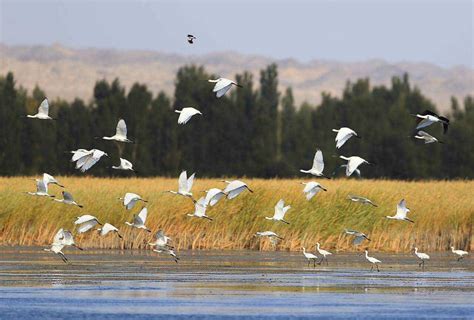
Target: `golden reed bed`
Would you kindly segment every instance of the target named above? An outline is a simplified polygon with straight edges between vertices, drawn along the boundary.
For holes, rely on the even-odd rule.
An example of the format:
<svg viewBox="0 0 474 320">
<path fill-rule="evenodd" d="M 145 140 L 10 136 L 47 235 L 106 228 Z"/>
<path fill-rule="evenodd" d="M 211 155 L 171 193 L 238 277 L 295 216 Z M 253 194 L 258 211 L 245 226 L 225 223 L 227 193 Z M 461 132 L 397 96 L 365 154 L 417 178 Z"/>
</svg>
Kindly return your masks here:
<svg viewBox="0 0 474 320">
<path fill-rule="evenodd" d="M 472 225 L 474 213 L 474 181 L 439 181 L 413 182 L 378 180 L 331 180 L 315 179 L 327 188 L 328 192 L 321 192 L 310 201 L 305 200 L 300 182 L 305 180 L 275 179 L 243 179 L 255 192 L 245 192 L 233 200 L 222 199 L 216 206 L 209 209 L 207 213 L 214 221 L 187 217 L 194 209 L 194 205 L 190 199 L 162 192 L 177 189 L 177 179 L 161 178 L 137 179 L 119 179 L 64 177 L 56 177 L 84 208 L 66 205 L 41 197 L 30 196 L 22 192 L 35 190 L 35 186 L 30 177 L 11 178 L 0 178 L 0 245 L 48 245 L 60 227 L 73 230 L 75 217 L 85 214 L 95 215 L 102 222 L 108 222 L 119 228 L 124 238 L 120 240 L 114 233 L 103 237 L 92 231 L 76 237 L 76 242 L 83 247 L 108 248 L 144 248 L 153 235 L 142 230 L 133 230 L 125 225 L 141 208 L 141 202 L 132 211 L 127 211 L 118 199 L 127 192 L 134 192 L 149 200 L 147 226 L 154 232 L 162 228 L 174 241 L 174 245 L 179 249 L 240 249 L 271 250 L 272 246 L 267 239 L 261 240 L 252 236 L 258 231 L 272 230 L 285 238 L 277 247 L 282 250 L 299 250 L 303 245 L 311 249 L 318 240 L 326 248 L 333 250 L 355 250 L 350 242 L 351 238 L 343 235 L 343 228 L 350 228 L 367 233 L 373 241 L 362 244 L 372 249 L 396 252 L 408 251 L 415 245 L 426 251 L 445 251 L 452 245 L 459 248 L 470 250 L 472 245 Z M 285 218 L 291 225 L 265 220 L 264 216 L 273 216 L 273 207 L 281 197 L 292 206 Z M 385 215 L 393 215 L 398 201 L 404 197 L 411 212 L 409 216 L 416 224 L 385 219 Z M 198 176 L 193 187 L 195 197 L 201 196 L 203 190 L 213 187 L 223 188 L 225 184 L 216 179 L 202 179 Z M 347 199 L 348 193 L 368 197 L 378 204 L 378 208 L 353 203 Z M 52 185 L 49 193 L 60 197 L 61 188 Z"/>
</svg>

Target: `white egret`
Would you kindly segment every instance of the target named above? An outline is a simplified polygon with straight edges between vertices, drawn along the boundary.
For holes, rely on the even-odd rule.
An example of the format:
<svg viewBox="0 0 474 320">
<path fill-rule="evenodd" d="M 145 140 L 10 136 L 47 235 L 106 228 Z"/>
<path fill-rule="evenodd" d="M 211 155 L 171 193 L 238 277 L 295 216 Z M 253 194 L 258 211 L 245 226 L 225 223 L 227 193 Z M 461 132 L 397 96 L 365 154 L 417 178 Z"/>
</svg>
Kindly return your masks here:
<svg viewBox="0 0 474 320">
<path fill-rule="evenodd" d="M 125 121 L 122 119 L 120 119 L 117 124 L 116 128 L 116 132 L 115 135 L 109 137 L 105 136 L 101 138 L 104 140 L 113 140 L 119 142 L 123 142 L 132 143 L 132 141 L 127 138 L 127 129 Z"/>
<path fill-rule="evenodd" d="M 179 177 L 178 182 L 178 191 L 171 191 L 173 190 L 165 191 L 173 194 L 180 195 L 193 198 L 192 197 L 192 195 L 191 190 L 194 182 L 195 174 L 194 172 L 188 179 L 187 175 L 187 171 L 182 171 Z"/>
<path fill-rule="evenodd" d="M 319 149 L 318 148 L 314 156 L 312 168 L 308 170 L 300 169 L 300 172 L 304 173 L 308 173 L 315 176 L 320 176 L 329 179 L 331 178 L 325 176 L 323 173 L 324 167 L 323 154 L 321 150 Z"/>
<path fill-rule="evenodd" d="M 140 196 L 134 193 L 126 193 L 123 198 L 119 198 L 119 200 L 123 200 L 123 204 L 127 210 L 131 210 L 135 205 L 138 201 L 142 201 L 145 203 L 149 202 Z"/>
<path fill-rule="evenodd" d="M 213 219 L 207 216 L 206 213 L 207 206 L 205 197 L 201 197 L 198 201 L 195 201 L 195 210 L 193 214 L 187 214 L 187 216 L 200 218 L 204 218 L 209 220 L 212 221 Z"/>
<path fill-rule="evenodd" d="M 223 182 L 227 183 L 227 185 L 224 189 L 223 191 L 227 196 L 228 199 L 232 199 L 236 197 L 246 189 L 250 192 L 253 193 L 253 191 L 249 188 L 247 184 L 241 181 L 237 180 L 230 181 L 224 180 Z"/>
<path fill-rule="evenodd" d="M 411 210 L 406 207 L 406 202 L 403 198 L 397 205 L 397 210 L 395 215 L 393 216 L 386 216 L 386 218 L 391 219 L 397 220 L 406 221 L 413 223 L 415 222 L 407 217 L 408 212 Z"/>
<path fill-rule="evenodd" d="M 232 86 L 233 85 L 240 87 L 242 87 L 242 86 L 231 80 L 224 78 L 219 78 L 215 80 L 209 79 L 211 80 L 207 80 L 212 83 L 216 83 L 212 91 L 216 93 L 216 97 L 219 98 L 223 96 Z"/>
<path fill-rule="evenodd" d="M 59 183 L 54 177 L 46 173 L 43 173 L 43 181 L 46 185 L 53 184 L 54 184 L 62 188 L 64 188 L 64 186 Z"/>
<path fill-rule="evenodd" d="M 449 119 L 446 118 L 442 116 L 440 116 L 433 112 L 429 110 L 425 110 L 425 111 L 419 114 L 412 114 L 412 115 L 417 117 L 418 119 L 418 124 L 416 128 L 416 130 L 427 127 L 433 124 L 434 123 L 438 123 L 442 124 L 443 128 L 443 132 L 446 133 L 448 129 L 449 123 Z"/>
<path fill-rule="evenodd" d="M 104 236 L 108 234 L 109 232 L 113 232 L 117 234 L 120 239 L 124 239 L 123 238 L 119 232 L 119 229 L 109 223 L 105 223 L 102 227 L 97 229 L 98 233 L 99 231 L 100 236 Z"/>
<path fill-rule="evenodd" d="M 355 245 L 358 245 L 363 242 L 364 239 L 371 241 L 366 234 L 363 233 L 358 231 L 347 229 L 345 229 L 345 233 L 348 235 L 351 235 L 355 237 L 353 241 L 354 246 Z"/>
<path fill-rule="evenodd" d="M 132 223 L 126 222 L 124 223 L 128 225 L 128 226 L 140 229 L 143 229 L 147 231 L 147 232 L 151 232 L 152 231 L 145 226 L 145 225 L 147 217 L 147 212 L 148 212 L 146 207 L 144 207 L 139 213 L 138 215 L 134 215 L 133 221 Z"/>
<path fill-rule="evenodd" d="M 348 195 L 348 199 L 354 202 L 356 202 L 360 203 L 364 205 L 368 205 L 367 204 L 371 205 L 375 207 L 379 207 L 369 199 L 364 197 L 352 195 Z"/>
<path fill-rule="evenodd" d="M 186 124 L 193 116 L 197 114 L 202 115 L 202 113 L 198 110 L 192 107 L 186 107 L 181 110 L 175 110 L 175 112 L 180 114 L 178 118 L 178 124 Z"/>
<path fill-rule="evenodd" d="M 340 156 L 341 159 L 349 161 L 348 162 L 346 168 L 346 176 L 351 176 L 358 167 L 362 164 L 372 164 L 360 157 L 356 156 L 347 157 L 343 156 Z"/>
<path fill-rule="evenodd" d="M 468 252 L 463 250 L 457 249 L 459 250 L 454 250 L 456 249 L 452 246 L 450 247 L 452 252 L 452 253 L 457 254 L 459 258 L 456 260 L 459 261 L 465 257 L 463 256 L 467 256 L 468 254 Z"/>
<path fill-rule="evenodd" d="M 52 195 L 49 195 L 48 192 L 48 188 L 46 184 L 45 184 L 43 180 L 37 179 L 36 182 L 36 192 L 26 192 L 27 194 L 37 196 L 44 196 L 53 198 L 56 196 Z"/>
<path fill-rule="evenodd" d="M 274 208 L 274 213 L 273 217 L 265 217 L 265 219 L 270 220 L 276 221 L 280 221 L 286 224 L 288 224 L 290 223 L 283 219 L 286 213 L 291 207 L 292 206 L 285 206 L 284 200 L 282 199 L 280 199 L 277 203 Z"/>
<path fill-rule="evenodd" d="M 74 240 L 74 238 L 71 232 L 67 230 L 65 230 L 61 228 L 57 233 L 54 238 L 53 243 L 65 246 L 72 246 L 82 251 L 83 250 L 81 247 L 77 246 Z"/>
<path fill-rule="evenodd" d="M 322 257 L 320 262 L 318 263 L 321 264 L 325 259 L 328 266 L 328 261 L 327 256 L 332 255 L 332 253 L 323 249 L 320 248 L 320 244 L 318 241 L 316 245 L 317 249 L 317 250 Z"/>
<path fill-rule="evenodd" d="M 344 174 L 346 174 L 346 172 L 348 165 L 346 164 L 341 164 L 343 165 L 336 166 L 336 167 L 332 173 L 331 175 L 334 177 L 335 176 L 339 174 L 339 172 L 341 169 L 344 170 Z M 361 173 L 360 169 L 355 169 L 354 172 L 357 176 L 359 178 L 361 178 Z"/>
<path fill-rule="evenodd" d="M 368 256 L 368 250 L 365 250 L 365 256 L 367 260 L 371 263 L 372 263 L 372 266 L 370 271 L 372 271 L 374 267 L 374 264 L 376 267 L 378 272 L 380 271 L 378 266 L 381 262 L 381 261 L 373 257 Z"/>
<path fill-rule="evenodd" d="M 303 248 L 303 253 L 305 257 L 308 261 L 308 267 L 310 264 L 312 260 L 314 268 L 316 266 L 316 262 L 318 258 L 317 256 L 311 253 L 306 252 L 306 250 L 304 246 Z"/>
<path fill-rule="evenodd" d="M 309 200 L 311 199 L 321 190 L 327 191 L 328 190 L 318 183 L 313 181 L 309 181 L 311 182 L 301 182 L 301 184 L 305 185 L 303 192 L 306 196 L 306 199 Z"/>
<path fill-rule="evenodd" d="M 80 170 L 81 172 L 85 172 L 98 162 L 103 155 L 108 156 L 108 154 L 100 150 L 96 149 L 88 150 L 83 149 L 79 149 L 75 151 L 72 151 L 73 155 L 72 159 L 71 160 L 72 162 L 76 162 L 76 164 L 75 168 Z"/>
<path fill-rule="evenodd" d="M 335 140 L 336 142 L 336 148 L 338 149 L 342 147 L 352 136 L 355 136 L 356 138 L 360 138 L 355 131 L 347 127 L 342 127 L 339 129 L 333 129 L 332 131 L 337 133 Z"/>
<path fill-rule="evenodd" d="M 27 118 L 33 118 L 43 120 L 56 120 L 49 116 L 49 105 L 48 100 L 46 97 L 41 103 L 39 107 L 38 108 L 38 112 L 34 115 L 27 115 Z"/>
<path fill-rule="evenodd" d="M 430 259 L 430 256 L 428 254 L 424 253 L 418 252 L 418 248 L 416 247 L 415 246 L 414 251 L 415 255 L 422 261 L 419 263 L 419 267 L 423 267 L 421 268 L 424 269 L 425 261 Z"/>
<path fill-rule="evenodd" d="M 225 193 L 220 189 L 216 188 L 212 188 L 210 189 L 205 191 L 206 193 L 206 198 L 205 196 L 206 201 L 206 205 L 214 206 L 221 198 L 225 196 Z"/>
<path fill-rule="evenodd" d="M 148 245 L 158 247 L 156 248 L 161 248 L 172 249 L 173 247 L 167 243 L 172 240 L 171 238 L 165 235 L 163 230 L 159 230 L 155 235 L 155 242 L 149 242 Z"/>
<path fill-rule="evenodd" d="M 197 38 L 191 34 L 188 34 L 187 36 L 187 40 L 189 44 L 193 44 L 195 42 L 193 41 L 197 39 Z"/>
<path fill-rule="evenodd" d="M 133 166 L 131 162 L 125 159 L 121 158 L 119 158 L 120 160 L 120 165 L 118 166 L 112 166 L 112 169 L 121 170 L 127 170 L 134 171 Z"/>
<path fill-rule="evenodd" d="M 285 238 L 281 237 L 274 232 L 272 231 L 263 231 L 261 232 L 256 232 L 255 237 L 266 237 L 273 238 L 273 237 L 281 240 L 285 240 L 283 239 Z"/>
<path fill-rule="evenodd" d="M 177 264 L 179 259 L 179 258 L 172 249 L 162 248 L 157 248 L 152 250 L 155 252 L 160 253 L 166 253 L 173 257 L 174 260 Z"/>
<path fill-rule="evenodd" d="M 90 230 L 95 226 L 98 225 L 96 224 L 102 225 L 96 217 L 91 215 L 83 215 L 81 216 L 76 218 L 76 220 L 73 224 L 78 225 L 77 232 L 80 233 L 84 233 Z"/>
<path fill-rule="evenodd" d="M 55 201 L 70 205 L 74 205 L 80 207 L 78 208 L 83 208 L 83 206 L 79 204 L 75 201 L 74 202 L 73 196 L 68 192 L 64 191 L 62 192 L 63 198 L 64 199 L 52 199 Z"/>
<path fill-rule="evenodd" d="M 443 144 L 443 142 L 438 140 L 438 139 L 424 131 L 420 130 L 418 131 L 417 131 L 413 137 L 420 140 L 423 140 L 425 144 L 436 143 L 436 142 L 439 143 Z"/>
</svg>

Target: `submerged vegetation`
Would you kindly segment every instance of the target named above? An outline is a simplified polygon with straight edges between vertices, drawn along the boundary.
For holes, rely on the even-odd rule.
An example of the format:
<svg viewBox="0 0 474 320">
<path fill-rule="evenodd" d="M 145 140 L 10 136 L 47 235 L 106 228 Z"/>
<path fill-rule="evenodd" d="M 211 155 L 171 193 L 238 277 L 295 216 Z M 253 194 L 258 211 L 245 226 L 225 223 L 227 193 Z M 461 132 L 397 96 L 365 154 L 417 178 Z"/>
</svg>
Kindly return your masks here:
<svg viewBox="0 0 474 320">
<path fill-rule="evenodd" d="M 194 211 L 194 204 L 190 199 L 162 192 L 177 188 L 177 180 L 165 178 L 137 178 L 121 179 L 62 177 L 57 178 L 84 208 L 62 204 L 45 197 L 35 197 L 23 193 L 36 189 L 30 177 L 0 178 L 0 245 L 48 245 L 57 230 L 62 227 L 74 231 L 74 218 L 83 214 L 93 214 L 103 223 L 108 222 L 119 228 L 124 240 L 119 239 L 115 233 L 102 238 L 95 230 L 76 236 L 76 242 L 86 248 L 144 248 L 153 235 L 145 231 L 133 230 L 123 223 L 130 220 L 142 208 L 141 203 L 128 212 L 118 199 L 128 192 L 135 192 L 148 200 L 149 213 L 146 225 L 154 232 L 162 228 L 173 240 L 173 245 L 178 249 L 239 249 L 272 250 L 272 245 L 268 240 L 254 237 L 255 232 L 270 230 L 285 238 L 276 247 L 280 250 L 299 250 L 303 246 L 312 249 L 318 240 L 323 247 L 332 250 L 358 250 L 367 246 L 371 249 L 395 252 L 410 251 L 414 245 L 426 251 L 443 251 L 452 246 L 469 250 L 472 246 L 472 224 L 474 213 L 474 181 L 449 181 L 410 182 L 387 180 L 360 180 L 344 179 L 320 181 L 329 191 L 317 194 L 311 201 L 306 201 L 302 192 L 303 186 L 296 179 L 243 179 L 253 189 L 254 193 L 245 192 L 233 200 L 222 199 L 216 206 L 208 208 L 207 214 L 215 221 L 187 217 L 186 214 Z M 281 197 L 292 207 L 285 217 L 291 225 L 265 220 L 265 216 L 272 215 L 275 205 Z M 386 215 L 394 215 L 397 202 L 404 197 L 407 201 L 407 205 L 411 210 L 409 217 L 414 220 L 415 224 L 385 219 Z M 224 187 L 224 183 L 211 179 L 198 178 L 193 187 L 194 198 L 200 197 L 204 191 L 212 187 Z M 351 244 L 351 239 L 343 234 L 344 228 L 350 228 L 367 233 L 372 241 L 363 243 L 359 249 Z M 377 203 L 378 207 L 367 206 L 351 202 L 347 198 L 348 194 L 365 196 Z M 60 197 L 62 189 L 56 186 L 50 186 L 50 193 Z"/>
</svg>

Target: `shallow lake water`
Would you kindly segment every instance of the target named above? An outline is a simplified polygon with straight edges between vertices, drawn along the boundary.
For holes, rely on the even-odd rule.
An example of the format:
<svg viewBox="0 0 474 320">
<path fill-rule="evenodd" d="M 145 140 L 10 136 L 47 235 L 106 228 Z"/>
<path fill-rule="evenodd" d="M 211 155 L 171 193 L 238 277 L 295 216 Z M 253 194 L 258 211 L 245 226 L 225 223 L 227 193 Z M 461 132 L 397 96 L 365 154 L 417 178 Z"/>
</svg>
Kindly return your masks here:
<svg viewBox="0 0 474 320">
<path fill-rule="evenodd" d="M 329 259 L 329 265 L 313 266 L 308 267 L 302 253 L 291 252 L 219 251 L 179 251 L 181 261 L 177 264 L 167 256 L 148 251 L 89 250 L 81 251 L 72 248 L 63 250 L 71 263 L 65 264 L 55 255 L 34 247 L 0 247 L 0 319 L 87 319 L 91 318 L 110 319 L 309 319 L 320 318 L 407 319 L 426 318 L 449 319 L 474 319 L 474 265 L 469 257 L 458 263 L 450 253 L 433 254 L 424 271 L 419 268 L 417 259 L 411 254 L 384 254 L 374 252 L 370 254 L 383 261 L 379 272 L 370 271 L 370 264 L 359 254 L 337 253 Z"/>
</svg>

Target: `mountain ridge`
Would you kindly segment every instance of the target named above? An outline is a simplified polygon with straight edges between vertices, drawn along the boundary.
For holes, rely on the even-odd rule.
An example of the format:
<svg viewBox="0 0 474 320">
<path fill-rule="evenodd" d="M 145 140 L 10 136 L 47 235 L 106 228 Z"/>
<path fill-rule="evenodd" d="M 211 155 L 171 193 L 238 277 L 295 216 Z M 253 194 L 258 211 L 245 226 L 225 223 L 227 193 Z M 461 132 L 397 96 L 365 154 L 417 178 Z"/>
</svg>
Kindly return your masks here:
<svg viewBox="0 0 474 320">
<path fill-rule="evenodd" d="M 237 73 L 248 71 L 253 73 L 255 82 L 258 82 L 259 70 L 271 63 L 277 63 L 279 68 L 280 91 L 288 86 L 292 87 L 297 105 L 304 101 L 314 104 L 320 103 L 322 91 L 339 97 L 347 81 L 355 81 L 360 78 L 369 78 L 372 85 L 389 85 L 393 76 L 401 76 L 405 73 L 409 74 L 411 84 L 417 87 L 437 105 L 438 109 L 444 112 L 449 110 L 451 95 L 461 100 L 468 94 L 474 95 L 474 70 L 466 66 L 455 66 L 447 68 L 424 62 L 414 62 L 404 61 L 393 63 L 380 59 L 373 59 L 357 62 L 342 62 L 330 60 L 314 60 L 302 62 L 292 58 L 282 59 L 274 59 L 258 55 L 243 54 L 231 51 L 218 52 L 199 55 L 183 55 L 146 50 L 133 50 L 86 48 L 71 48 L 56 44 L 49 46 L 42 45 L 34 46 L 11 46 L 0 43 L 0 74 L 4 75 L 9 71 L 13 72 L 18 83 L 30 91 L 38 84 L 45 91 L 50 99 L 59 98 L 70 100 L 78 97 L 87 101 L 92 97 L 93 87 L 96 81 L 102 79 L 112 80 L 117 78 L 128 88 L 135 82 L 145 83 L 154 94 L 161 90 L 173 95 L 175 75 L 179 67 L 192 63 L 205 66 L 207 72 L 226 77 L 232 77 Z"/>
</svg>

